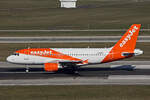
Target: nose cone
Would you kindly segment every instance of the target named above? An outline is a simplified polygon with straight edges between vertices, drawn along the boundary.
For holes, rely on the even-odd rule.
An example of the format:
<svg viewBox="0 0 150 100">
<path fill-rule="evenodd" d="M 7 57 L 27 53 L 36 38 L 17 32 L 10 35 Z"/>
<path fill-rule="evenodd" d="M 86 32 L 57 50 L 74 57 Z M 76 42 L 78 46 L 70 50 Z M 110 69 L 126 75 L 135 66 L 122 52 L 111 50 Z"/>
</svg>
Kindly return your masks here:
<svg viewBox="0 0 150 100">
<path fill-rule="evenodd" d="M 8 56 L 6 60 L 7 60 L 7 62 L 13 63 L 14 61 L 12 56 Z"/>
</svg>

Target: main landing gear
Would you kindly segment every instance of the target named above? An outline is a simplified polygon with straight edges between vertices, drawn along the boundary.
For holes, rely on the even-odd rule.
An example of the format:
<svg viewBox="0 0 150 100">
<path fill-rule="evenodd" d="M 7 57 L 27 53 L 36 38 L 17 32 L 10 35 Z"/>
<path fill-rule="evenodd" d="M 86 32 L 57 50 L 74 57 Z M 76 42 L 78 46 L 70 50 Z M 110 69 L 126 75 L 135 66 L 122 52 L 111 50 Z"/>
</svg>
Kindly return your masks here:
<svg viewBox="0 0 150 100">
<path fill-rule="evenodd" d="M 65 68 L 65 72 L 68 74 L 71 74 L 76 76 L 80 76 L 78 69 L 79 67 L 75 65 L 70 65 L 70 66 Z"/>
</svg>

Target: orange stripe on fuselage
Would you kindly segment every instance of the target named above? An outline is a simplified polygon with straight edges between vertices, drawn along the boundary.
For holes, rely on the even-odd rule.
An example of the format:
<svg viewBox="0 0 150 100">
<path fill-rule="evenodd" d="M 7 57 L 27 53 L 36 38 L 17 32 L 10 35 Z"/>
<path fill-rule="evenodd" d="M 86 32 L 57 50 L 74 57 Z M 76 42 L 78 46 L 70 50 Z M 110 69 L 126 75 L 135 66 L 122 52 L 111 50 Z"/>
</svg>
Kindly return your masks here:
<svg viewBox="0 0 150 100">
<path fill-rule="evenodd" d="M 16 53 L 26 54 L 27 55 L 31 55 L 45 57 L 57 59 L 67 60 L 72 61 L 83 61 L 81 59 L 75 58 L 71 56 L 61 53 L 49 48 L 35 48 L 33 49 L 24 49 L 16 51 Z"/>
</svg>

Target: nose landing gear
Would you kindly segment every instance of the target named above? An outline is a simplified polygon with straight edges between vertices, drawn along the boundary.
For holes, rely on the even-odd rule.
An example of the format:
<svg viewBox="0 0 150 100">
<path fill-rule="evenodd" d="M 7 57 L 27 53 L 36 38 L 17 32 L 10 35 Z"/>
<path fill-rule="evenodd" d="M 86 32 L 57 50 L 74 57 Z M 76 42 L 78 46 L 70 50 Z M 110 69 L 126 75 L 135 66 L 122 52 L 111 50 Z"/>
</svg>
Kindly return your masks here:
<svg viewBox="0 0 150 100">
<path fill-rule="evenodd" d="M 26 65 L 26 73 L 30 72 L 29 71 L 29 67 L 30 66 Z"/>
</svg>

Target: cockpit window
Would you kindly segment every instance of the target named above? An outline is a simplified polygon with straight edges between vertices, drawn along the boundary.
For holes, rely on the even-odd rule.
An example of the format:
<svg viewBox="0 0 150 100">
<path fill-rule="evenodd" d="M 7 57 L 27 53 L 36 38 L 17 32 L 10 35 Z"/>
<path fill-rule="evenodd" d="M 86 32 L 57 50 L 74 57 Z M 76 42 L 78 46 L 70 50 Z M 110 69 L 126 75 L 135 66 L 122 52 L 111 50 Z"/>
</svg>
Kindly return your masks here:
<svg viewBox="0 0 150 100">
<path fill-rule="evenodd" d="M 19 56 L 19 53 L 15 53 L 11 55 Z"/>
</svg>

